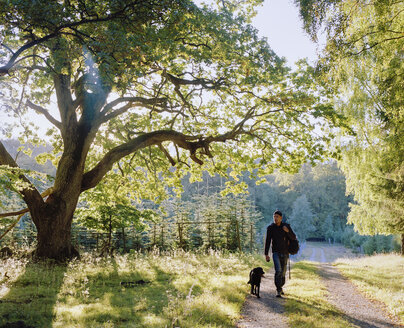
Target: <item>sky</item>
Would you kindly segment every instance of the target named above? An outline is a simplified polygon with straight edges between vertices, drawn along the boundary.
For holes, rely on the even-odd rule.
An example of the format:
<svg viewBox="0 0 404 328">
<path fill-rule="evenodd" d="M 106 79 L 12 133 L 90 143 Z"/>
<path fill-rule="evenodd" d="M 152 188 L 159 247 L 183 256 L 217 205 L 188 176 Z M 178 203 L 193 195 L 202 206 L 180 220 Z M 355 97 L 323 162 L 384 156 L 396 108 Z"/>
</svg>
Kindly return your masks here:
<svg viewBox="0 0 404 328">
<path fill-rule="evenodd" d="M 304 58 L 308 58 L 310 63 L 316 59 L 316 44 L 310 40 L 308 36 L 303 30 L 303 24 L 299 16 L 298 9 L 291 0 L 265 0 L 264 4 L 257 9 L 257 15 L 253 20 L 253 25 L 258 29 L 260 37 L 266 37 L 270 46 L 278 56 L 285 57 L 291 67 L 298 59 Z"/>
<path fill-rule="evenodd" d="M 256 27 L 261 37 L 267 38 L 269 44 L 278 56 L 286 58 L 289 66 L 293 67 L 293 64 L 299 59 L 304 58 L 308 58 L 310 62 L 314 62 L 316 58 L 316 46 L 302 29 L 303 24 L 298 14 L 298 10 L 291 0 L 265 0 L 263 4 L 257 8 L 257 15 L 253 20 L 252 24 Z M 33 112 L 32 116 L 34 120 L 39 126 L 41 135 L 45 134 L 46 130 L 50 125 L 45 118 Z M 205 2 L 209 2 L 209 0 L 195 0 L 196 3 Z M 0 120 L 4 119 L 0 112 Z"/>
</svg>

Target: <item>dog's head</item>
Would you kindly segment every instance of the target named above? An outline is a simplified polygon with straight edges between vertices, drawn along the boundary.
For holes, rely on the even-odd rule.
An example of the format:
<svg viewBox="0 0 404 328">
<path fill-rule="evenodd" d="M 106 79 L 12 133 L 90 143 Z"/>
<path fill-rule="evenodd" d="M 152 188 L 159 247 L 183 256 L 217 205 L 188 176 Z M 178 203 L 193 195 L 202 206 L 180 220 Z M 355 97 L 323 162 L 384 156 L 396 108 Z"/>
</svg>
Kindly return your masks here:
<svg viewBox="0 0 404 328">
<path fill-rule="evenodd" d="M 265 273 L 262 267 L 257 267 L 252 270 L 254 274 L 260 277 L 262 277 Z"/>
</svg>

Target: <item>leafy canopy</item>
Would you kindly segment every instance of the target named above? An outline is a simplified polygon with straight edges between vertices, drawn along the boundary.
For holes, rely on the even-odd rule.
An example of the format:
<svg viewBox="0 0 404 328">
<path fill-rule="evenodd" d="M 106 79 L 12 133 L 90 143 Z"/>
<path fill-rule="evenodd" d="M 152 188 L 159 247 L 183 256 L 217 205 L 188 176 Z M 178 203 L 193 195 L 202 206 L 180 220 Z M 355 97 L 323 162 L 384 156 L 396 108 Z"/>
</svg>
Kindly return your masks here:
<svg viewBox="0 0 404 328">
<path fill-rule="evenodd" d="M 23 128 L 21 139 L 40 142 L 34 122 L 29 122 L 32 111 L 42 114 L 54 126 L 46 133 L 53 144 L 53 152 L 41 156 L 42 161 L 49 159 L 57 166 L 55 189 L 65 188 L 70 173 L 82 170 L 83 179 L 80 192 L 94 188 L 112 167 L 114 179 L 127 178 L 126 191 L 132 199 L 149 198 L 158 200 L 164 193 L 167 184 L 181 190 L 181 178 L 190 171 L 193 179 L 201 179 L 202 165 L 211 173 L 228 174 L 230 168 L 235 177 L 245 170 L 257 170 L 260 175 L 268 174 L 276 168 L 295 170 L 306 160 L 315 161 L 325 156 L 328 140 L 323 131 L 340 120 L 327 101 L 328 93 L 313 82 L 313 70 L 302 62 L 296 72 L 291 72 L 248 22 L 258 1 L 229 1 L 219 2 L 215 8 L 199 7 L 187 0 L 140 1 L 86 0 L 46 1 L 0 0 L 1 75 L 0 82 L 3 87 L 3 101 L 9 100 L 4 110 L 18 118 L 17 125 Z M 66 168 L 78 151 L 84 151 L 85 167 Z"/>
</svg>

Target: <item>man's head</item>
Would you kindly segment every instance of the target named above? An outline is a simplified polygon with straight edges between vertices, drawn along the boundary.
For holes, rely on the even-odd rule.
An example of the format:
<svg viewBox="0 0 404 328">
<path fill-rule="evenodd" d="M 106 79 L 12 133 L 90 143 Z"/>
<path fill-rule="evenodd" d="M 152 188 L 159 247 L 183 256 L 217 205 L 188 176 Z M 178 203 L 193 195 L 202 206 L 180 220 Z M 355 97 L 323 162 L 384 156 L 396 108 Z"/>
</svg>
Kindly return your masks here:
<svg viewBox="0 0 404 328">
<path fill-rule="evenodd" d="M 278 227 L 281 224 L 282 220 L 282 215 L 281 211 L 278 210 L 274 212 L 273 217 L 274 222 Z"/>
</svg>

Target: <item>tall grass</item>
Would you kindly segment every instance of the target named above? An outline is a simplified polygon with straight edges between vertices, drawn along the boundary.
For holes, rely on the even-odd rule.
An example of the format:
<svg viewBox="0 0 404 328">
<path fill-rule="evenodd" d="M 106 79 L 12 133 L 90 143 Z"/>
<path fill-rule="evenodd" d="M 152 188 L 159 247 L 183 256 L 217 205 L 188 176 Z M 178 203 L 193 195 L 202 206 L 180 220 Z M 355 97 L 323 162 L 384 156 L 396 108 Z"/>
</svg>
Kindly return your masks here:
<svg viewBox="0 0 404 328">
<path fill-rule="evenodd" d="M 384 303 L 391 314 L 399 318 L 400 322 L 404 325 L 404 257 L 392 254 L 378 255 L 356 259 L 341 259 L 337 261 L 336 265 L 340 272 L 348 278 L 363 292 L 369 297 Z"/>
<path fill-rule="evenodd" d="M 263 264 L 262 256 L 253 256 L 246 254 L 231 254 L 212 252 L 208 255 L 179 252 L 168 254 L 129 254 L 112 258 L 99 258 L 87 254 L 65 266 L 46 263 L 30 263 L 26 261 L 9 260 L 1 262 L 0 277 L 0 325 L 22 320 L 27 324 L 37 327 L 223 327 L 233 327 L 240 315 L 241 308 L 248 291 L 247 279 L 250 268 Z M 135 282 L 131 286 L 120 282 Z"/>
</svg>

